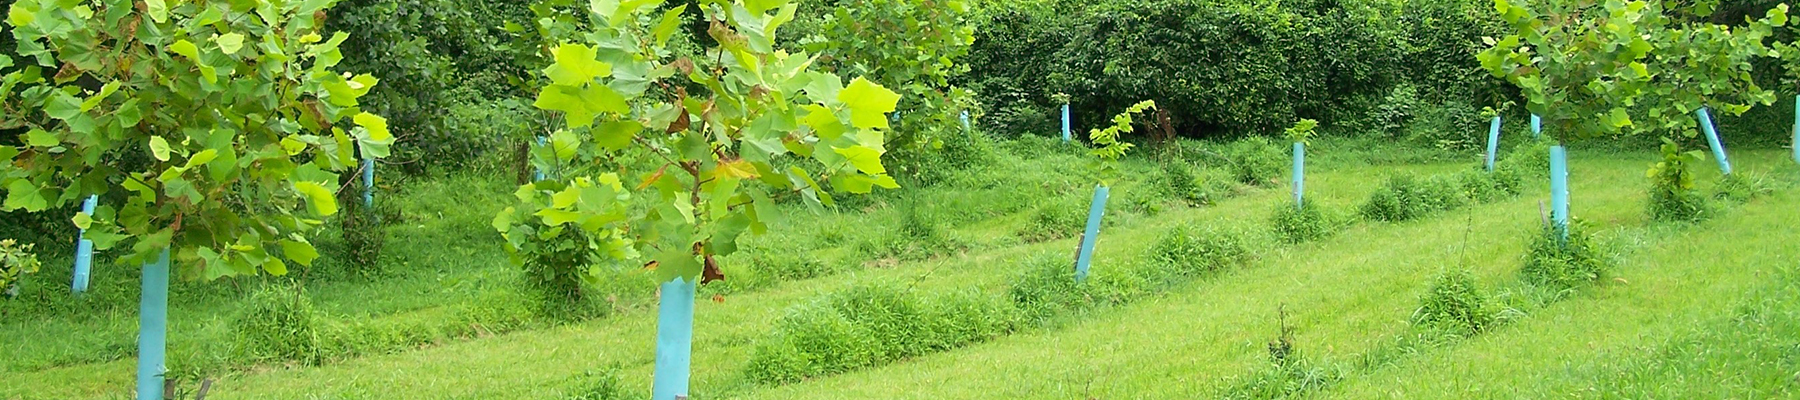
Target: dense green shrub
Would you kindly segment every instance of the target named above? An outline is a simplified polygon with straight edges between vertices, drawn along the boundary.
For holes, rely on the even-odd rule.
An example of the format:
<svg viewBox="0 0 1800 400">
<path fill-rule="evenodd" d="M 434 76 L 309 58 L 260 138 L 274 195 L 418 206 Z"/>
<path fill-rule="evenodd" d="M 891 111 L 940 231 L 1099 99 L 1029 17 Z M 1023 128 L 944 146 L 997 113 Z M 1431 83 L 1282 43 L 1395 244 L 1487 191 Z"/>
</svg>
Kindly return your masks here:
<svg viewBox="0 0 1800 400">
<path fill-rule="evenodd" d="M 1149 289 L 1143 276 L 1161 272 L 1138 266 L 1114 266 L 1105 268 L 1090 266 L 1090 275 L 1084 282 L 1075 282 L 1073 258 L 1047 253 L 1033 256 L 1023 261 L 1022 271 L 1012 279 L 1007 294 L 1013 305 L 1018 310 L 1023 321 L 1041 326 L 1056 323 L 1060 317 L 1101 306 L 1123 304 L 1144 293 Z"/>
<path fill-rule="evenodd" d="M 1421 305 L 1412 315 L 1411 320 L 1414 325 L 1444 330 L 1464 335 L 1479 333 L 1493 324 L 1496 319 L 1496 314 L 1489 302 L 1487 297 L 1480 289 L 1472 274 L 1463 269 L 1451 269 L 1444 272 L 1434 279 L 1430 287 L 1420 301 Z"/>
<path fill-rule="evenodd" d="M 1221 152 L 1233 177 L 1240 183 L 1259 186 L 1270 186 L 1275 185 L 1271 178 L 1281 175 L 1283 169 L 1283 161 L 1288 159 L 1289 155 L 1284 152 L 1284 148 L 1268 138 L 1259 136 L 1246 138 L 1229 143 L 1221 148 Z"/>
<path fill-rule="evenodd" d="M 19 244 L 15 239 L 0 239 L 0 295 L 9 298 L 16 297 L 18 293 L 17 285 L 25 275 L 37 272 L 41 265 L 33 250 L 34 244 Z"/>
<path fill-rule="evenodd" d="M 1223 231 L 1213 227 L 1189 224 L 1173 228 L 1164 233 L 1152 246 L 1150 252 L 1153 263 L 1151 268 L 1184 277 L 1191 277 L 1222 270 L 1245 262 L 1249 257 L 1248 245 L 1242 235 Z"/>
<path fill-rule="evenodd" d="M 1440 211 L 1462 207 L 1467 201 L 1458 181 L 1445 177 L 1436 177 L 1421 179 L 1405 173 L 1388 176 L 1382 187 L 1376 190 L 1359 208 L 1362 215 L 1368 219 L 1392 222 L 1412 220 Z"/>
<path fill-rule="evenodd" d="M 322 316 L 313 307 L 308 297 L 299 288 L 279 285 L 259 289 L 247 301 L 240 314 L 234 318 L 231 324 L 239 348 L 247 358 L 258 361 L 293 361 L 309 364 L 319 364 L 329 355 L 325 348 L 329 340 L 329 334 Z"/>
<path fill-rule="evenodd" d="M 1335 228 L 1316 204 L 1311 202 L 1307 202 L 1298 207 L 1288 204 L 1278 204 L 1272 214 L 1270 223 L 1272 231 L 1277 238 L 1286 243 L 1301 243 L 1320 239 L 1330 236 Z"/>
<path fill-rule="evenodd" d="M 1606 273 L 1607 265 L 1602 255 L 1591 242 L 1591 238 L 1579 222 L 1570 222 L 1565 240 L 1555 227 L 1546 227 L 1540 230 L 1531 241 L 1524 265 L 1520 272 L 1523 280 L 1539 287 L 1562 292 L 1582 287 L 1601 278 Z"/>
<path fill-rule="evenodd" d="M 775 323 L 775 329 L 756 346 L 746 370 L 747 377 L 762 383 L 788 383 L 806 378 L 840 373 L 862 367 L 885 364 L 897 360 L 952 348 L 988 339 L 1009 332 L 1013 327 L 1012 310 L 1004 302 L 972 291 L 923 301 L 914 292 L 878 285 L 854 287 L 828 296 L 818 301 L 793 308 Z"/>
<path fill-rule="evenodd" d="M 1472 169 L 1456 173 L 1454 177 L 1464 196 L 1469 200 L 1476 203 L 1486 203 L 1506 198 L 1515 195 L 1516 186 L 1509 182 L 1513 177 L 1507 172 L 1498 171 L 1490 172 Z"/>
<path fill-rule="evenodd" d="M 1020 228 L 1018 235 L 1027 242 L 1037 242 L 1072 237 L 1081 233 L 1085 223 L 1087 207 L 1074 200 L 1059 200 L 1040 203 L 1030 214 L 1025 224 Z"/>
</svg>

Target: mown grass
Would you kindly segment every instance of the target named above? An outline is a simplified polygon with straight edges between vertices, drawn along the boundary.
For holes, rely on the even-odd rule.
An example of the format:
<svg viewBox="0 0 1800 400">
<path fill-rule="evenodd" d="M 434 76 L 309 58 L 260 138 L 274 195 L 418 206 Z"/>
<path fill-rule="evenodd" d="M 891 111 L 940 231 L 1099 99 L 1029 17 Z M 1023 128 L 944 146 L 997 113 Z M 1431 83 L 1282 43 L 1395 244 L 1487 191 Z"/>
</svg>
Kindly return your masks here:
<svg viewBox="0 0 1800 400">
<path fill-rule="evenodd" d="M 1536 227 L 1542 189 L 1528 181 L 1527 195 L 1396 224 L 1355 224 L 1323 240 L 1290 246 L 1269 246 L 1246 267 L 1204 277 L 1127 305 L 1092 310 L 1053 328 L 1026 330 L 972 346 L 913 357 L 894 364 L 778 386 L 753 384 L 742 372 L 756 344 L 789 308 L 862 284 L 900 284 L 928 293 L 1001 292 L 1029 256 L 1070 253 L 1074 238 L 1028 243 L 1015 235 L 1034 205 L 1008 193 L 1020 188 L 975 175 L 955 188 L 879 196 L 848 212 L 807 217 L 805 228 L 778 232 L 759 243 L 793 243 L 830 270 L 755 280 L 759 270 L 745 267 L 743 287 L 710 290 L 728 295 L 722 303 L 702 301 L 696 314 L 694 398 L 915 398 L 1040 397 L 1155 398 L 1216 397 L 1229 385 L 1264 370 L 1267 342 L 1276 336 L 1275 309 L 1285 307 L 1295 328 L 1295 345 L 1313 360 L 1344 365 L 1387 346 L 1410 329 L 1407 320 L 1426 286 L 1446 265 L 1466 265 L 1487 288 L 1514 278 L 1526 240 Z M 490 337 L 483 335 L 349 357 L 319 366 L 269 366 L 225 373 L 215 388 L 213 398 L 557 398 L 577 389 L 590 371 L 606 369 L 626 388 L 648 388 L 655 320 L 638 302 L 620 306 L 623 313 L 575 324 L 535 326 Z M 1795 260 L 1795 245 L 1776 245 L 1781 237 L 1794 238 L 1794 228 L 1767 222 L 1763 235 L 1740 231 L 1734 224 L 1776 220 L 1791 214 L 1791 189 L 1735 208 L 1719 219 L 1694 226 L 1649 225 L 1643 214 L 1643 185 L 1618 184 L 1640 181 L 1647 156 L 1575 153 L 1575 214 L 1600 226 L 1604 240 L 1620 251 L 1622 284 L 1607 283 L 1472 339 L 1425 349 L 1350 373 L 1327 389 L 1330 396 L 1389 397 L 1395 379 L 1423 382 L 1418 375 L 1458 363 L 1486 364 L 1506 347 L 1440 360 L 1543 323 L 1564 333 L 1581 330 L 1588 319 L 1613 319 L 1616 330 L 1640 332 L 1674 307 L 1649 307 L 1627 322 L 1603 310 L 1571 307 L 1635 294 L 1641 278 L 1661 297 L 1730 297 L 1680 309 L 1723 311 L 1745 294 L 1704 288 L 1655 286 L 1660 266 L 1685 253 L 1655 250 L 1686 238 L 1730 250 L 1761 241 L 1777 246 L 1772 256 Z M 483 242 L 486 199 L 450 198 L 441 204 L 408 204 L 407 224 L 390 228 L 388 259 L 403 263 L 371 279 L 336 280 L 307 288 L 320 309 L 332 315 L 438 324 L 456 320 L 454 304 L 474 303 L 511 277 L 503 255 Z M 0 378 L 0 398 L 110 398 L 130 385 L 132 310 L 115 307 L 97 317 L 0 321 L 0 337 L 18 345 L 16 354 L 63 352 L 77 357 L 10 370 Z M 1094 273 L 1139 264 L 1159 235 L 1180 224 L 1259 227 L 1287 196 L 1280 190 L 1253 190 L 1203 209 L 1173 206 L 1157 211 L 1112 207 Z M 1465 163 L 1412 166 L 1329 162 L 1308 181 L 1309 203 L 1348 215 L 1387 171 L 1435 174 L 1466 169 Z M 942 253 L 910 256 L 890 244 L 904 212 L 924 213 L 944 230 L 950 246 Z M 236 304 L 230 293 L 188 309 L 177 306 L 176 332 L 192 332 L 195 343 L 227 336 L 224 320 L 201 317 L 228 313 Z M 1085 197 L 1088 185 L 1053 168 L 1079 159 L 1052 152 L 1033 161 L 1036 196 Z M 1733 282 L 1768 259 L 1727 259 L 1708 269 L 1690 269 L 1682 279 Z M 1684 324 L 1655 321 L 1665 328 L 1649 338 L 1713 338 Z M 1736 155 L 1746 170 L 1777 163 L 1781 153 L 1755 152 Z M 170 353 L 229 354 L 222 344 L 176 345 Z M 1590 378 L 1612 372 L 1606 357 L 1593 355 Z M 75 339 L 13 342 L 10 337 L 39 339 L 46 329 Z M 1459 392 L 1422 390 L 1423 384 L 1405 389 L 1413 398 Z M 108 357 L 79 358 L 96 348 L 112 351 Z M 1155 171 L 1147 161 L 1137 160 L 1135 171 Z M 423 203 L 451 192 L 416 196 Z M 1510 346 L 1539 346 L 1525 338 Z M 1114 194 L 1138 188 L 1123 183 Z"/>
</svg>

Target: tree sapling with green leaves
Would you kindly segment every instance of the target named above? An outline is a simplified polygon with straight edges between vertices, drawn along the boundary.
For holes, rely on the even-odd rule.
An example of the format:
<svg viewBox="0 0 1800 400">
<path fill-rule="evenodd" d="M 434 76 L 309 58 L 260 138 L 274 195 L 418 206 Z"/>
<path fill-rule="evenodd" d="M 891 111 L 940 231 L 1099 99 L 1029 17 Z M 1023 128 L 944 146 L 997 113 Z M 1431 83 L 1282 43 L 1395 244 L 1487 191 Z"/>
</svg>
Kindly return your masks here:
<svg viewBox="0 0 1800 400">
<path fill-rule="evenodd" d="M 552 263 L 571 268 L 646 264 L 662 283 L 653 399 L 664 400 L 686 395 L 695 283 L 724 279 L 718 258 L 736 252 L 740 235 L 761 233 L 784 220 L 773 199 L 779 196 L 799 196 L 813 206 L 835 204 L 827 189 L 858 194 L 898 186 L 882 164 L 889 119 L 901 96 L 861 77 L 846 83 L 837 75 L 812 70 L 816 56 L 774 49 L 776 29 L 792 19 L 797 6 L 784 1 L 708 0 L 699 2 L 717 46 L 707 51 L 708 67 L 687 58 L 668 59 L 667 41 L 681 25 L 683 5 L 652 15 L 661 1 L 595 1 L 590 3 L 584 40 L 556 45 L 535 105 L 561 114 L 563 125 L 548 137 L 547 157 L 533 157 L 539 168 L 559 173 L 517 189 L 518 203 L 497 214 L 492 225 L 506 237 L 506 249 L 521 264 Z"/>
<path fill-rule="evenodd" d="M 1090 208 L 1086 226 L 1077 251 L 1075 274 L 1078 281 L 1085 280 L 1093 253 L 1110 190 L 1109 185 L 1118 175 L 1118 162 L 1134 145 L 1120 140 L 1121 135 L 1133 131 L 1133 116 L 1155 108 L 1155 103 L 1151 100 L 1146 100 L 1129 107 L 1125 111 L 1113 117 L 1113 124 L 1103 129 L 1092 129 L 1088 137 L 1095 147 L 1089 151 L 1095 158 L 1093 166 L 1097 179 L 1097 184 Z"/>
<path fill-rule="evenodd" d="M 0 113 L 0 129 L 26 130 L 22 147 L 0 147 L 0 185 L 6 196 L 0 210 L 41 212 L 97 194 L 104 204 L 72 218 L 99 250 L 127 246 L 123 261 L 145 264 L 139 338 L 138 398 L 161 398 L 169 262 L 174 260 L 179 277 L 210 280 L 233 275 L 286 274 L 289 261 L 309 267 L 318 254 L 307 237 L 336 211 L 337 172 L 355 167 L 361 157 L 384 158 L 393 139 L 383 118 L 360 110 L 358 100 L 377 83 L 371 76 L 343 74 L 333 69 L 343 57 L 337 47 L 348 35 L 323 32 L 320 19 L 333 0 L 297 2 L 224 1 L 186 2 L 161 0 L 76 2 L 61 0 L 22 0 L 12 3 L 7 20 L 21 60 L 0 56 Z"/>
</svg>

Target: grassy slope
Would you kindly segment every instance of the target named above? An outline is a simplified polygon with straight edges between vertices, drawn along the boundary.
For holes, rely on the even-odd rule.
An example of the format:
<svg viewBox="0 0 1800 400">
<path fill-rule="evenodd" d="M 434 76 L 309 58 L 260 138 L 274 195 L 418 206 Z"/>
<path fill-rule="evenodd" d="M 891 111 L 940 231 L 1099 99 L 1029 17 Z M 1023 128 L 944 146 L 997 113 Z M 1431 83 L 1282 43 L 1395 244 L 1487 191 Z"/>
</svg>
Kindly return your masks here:
<svg viewBox="0 0 1800 400">
<path fill-rule="evenodd" d="M 939 292 L 976 285 L 997 291 L 1011 274 L 1013 261 L 1037 251 L 1068 251 L 1073 240 L 1000 248 L 954 257 L 781 285 L 773 290 L 730 296 L 725 304 L 702 303 L 698 313 L 694 394 L 773 398 L 862 396 L 939 398 L 1000 397 L 1168 397 L 1205 395 L 1230 376 L 1245 374 L 1263 362 L 1262 343 L 1274 336 L 1273 309 L 1282 302 L 1294 316 L 1302 350 L 1323 358 L 1351 358 L 1406 328 L 1405 320 L 1425 282 L 1443 264 L 1462 258 L 1464 232 L 1473 238 L 1465 256 L 1487 283 L 1510 279 L 1527 232 L 1536 221 L 1536 195 L 1402 225 L 1362 224 L 1328 241 L 1261 255 L 1252 268 L 1200 282 L 1171 294 L 1102 313 L 1061 330 L 1025 332 L 984 344 L 875 369 L 783 387 L 746 386 L 739 375 L 754 342 L 787 307 L 857 281 L 923 278 L 920 287 Z M 1627 227 L 1611 233 L 1627 252 L 1628 265 L 1619 270 L 1630 284 L 1613 285 L 1538 312 L 1526 320 L 1461 345 L 1432 352 L 1345 382 L 1331 394 L 1384 397 L 1400 377 L 1426 383 L 1425 374 L 1522 374 L 1505 365 L 1478 365 L 1492 370 L 1450 373 L 1444 360 L 1490 359 L 1545 337 L 1567 338 L 1570 330 L 1586 331 L 1590 319 L 1615 322 L 1614 331 L 1637 334 L 1645 344 L 1682 333 L 1690 321 L 1664 316 L 1713 313 L 1729 307 L 1733 297 L 1716 295 L 1740 286 L 1683 287 L 1661 286 L 1645 264 L 1686 255 L 1682 250 L 1647 250 L 1686 234 L 1701 242 L 1736 249 L 1745 241 L 1792 238 L 1793 227 L 1772 226 L 1787 236 L 1721 228 L 1747 221 L 1774 224 L 1792 202 L 1792 192 L 1743 207 L 1723 219 L 1695 227 L 1643 229 L 1641 184 L 1641 169 L 1646 159 L 1582 159 L 1575 162 L 1575 212 L 1605 227 Z M 541 398 L 554 396 L 579 372 L 606 365 L 622 365 L 628 387 L 648 387 L 654 328 L 650 313 L 636 312 L 568 327 L 514 333 L 391 355 L 369 356 L 322 367 L 272 370 L 229 378 L 216 387 L 215 398 Z M 1129 262 L 1173 221 L 1197 220 L 1220 224 L 1260 226 L 1271 206 L 1286 196 L 1272 189 L 1202 210 L 1178 210 L 1153 218 L 1129 218 L 1103 234 L 1097 272 L 1110 263 Z M 104 398 L 103 391 L 129 385 L 130 359 L 14 375 L 20 392 L 48 398 Z M 1359 167 L 1315 174 L 1309 185 L 1311 198 L 1342 210 L 1359 201 L 1387 168 Z M 1637 320 L 1589 305 L 1634 293 L 1663 300 L 1640 307 Z M 1687 269 L 1682 277 L 1741 283 L 1745 268 Z M 1578 372 L 1555 370 L 1538 373 L 1574 377 L 1611 373 L 1603 358 L 1586 358 L 1595 364 Z M 957 233 L 964 236 L 1000 235 L 1013 229 L 1007 224 L 975 224 Z M 1744 170 L 1775 163 L 1778 153 L 1740 154 Z M 1444 392 L 1441 387 L 1419 385 L 1414 397 Z M 1671 293 L 1714 300 L 1682 302 Z M 1413 169 L 1443 171 L 1454 167 L 1433 166 Z M 1758 259 L 1735 260 L 1755 268 Z"/>
</svg>

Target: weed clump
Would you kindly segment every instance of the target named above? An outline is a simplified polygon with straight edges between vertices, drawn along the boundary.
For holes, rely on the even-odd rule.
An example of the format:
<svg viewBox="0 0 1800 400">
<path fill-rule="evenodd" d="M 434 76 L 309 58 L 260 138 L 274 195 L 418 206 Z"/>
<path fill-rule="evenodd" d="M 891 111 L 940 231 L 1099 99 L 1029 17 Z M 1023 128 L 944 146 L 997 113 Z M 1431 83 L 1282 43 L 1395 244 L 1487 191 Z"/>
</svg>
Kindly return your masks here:
<svg viewBox="0 0 1800 400">
<path fill-rule="evenodd" d="M 1223 147 L 1222 152 L 1232 176 L 1240 183 L 1259 186 L 1269 186 L 1275 184 L 1270 178 L 1281 174 L 1283 161 L 1287 156 L 1282 152 L 1283 148 L 1268 138 L 1260 136 L 1255 136 L 1230 143 Z"/>
<path fill-rule="evenodd" d="M 1073 201 L 1053 201 L 1039 204 L 1032 213 L 1024 226 L 1018 233 L 1019 237 L 1029 243 L 1059 239 L 1073 236 L 1071 232 L 1079 232 L 1084 226 L 1087 208 Z"/>
<path fill-rule="evenodd" d="M 1466 198 L 1462 197 L 1461 189 L 1456 181 L 1444 178 L 1420 179 L 1408 174 L 1396 174 L 1388 177 L 1381 188 L 1377 189 L 1360 207 L 1360 211 L 1364 217 L 1374 220 L 1396 222 L 1417 219 L 1439 211 L 1457 208 L 1465 204 Z"/>
<path fill-rule="evenodd" d="M 775 384 L 788 383 L 811 377 L 835 374 L 986 340 L 1010 331 L 1013 325 L 1012 310 L 1005 303 L 978 293 L 959 294 L 922 301 L 915 293 L 887 286 L 865 286 L 852 288 L 793 309 L 777 321 L 773 332 L 755 347 L 745 374 L 756 382 Z"/>
<path fill-rule="evenodd" d="M 1013 278 L 1006 294 L 1023 320 L 1042 326 L 1052 324 L 1059 317 L 1100 306 L 1122 304 L 1145 292 L 1146 285 L 1142 276 L 1146 274 L 1145 268 L 1123 268 L 1114 273 L 1090 275 L 1083 283 L 1075 280 L 1073 264 L 1071 259 L 1048 254 L 1040 254 L 1025 260 L 1022 273 Z"/>
<path fill-rule="evenodd" d="M 1276 237 L 1286 243 L 1295 244 L 1326 238 L 1332 234 L 1333 228 L 1331 223 L 1318 206 L 1311 203 L 1303 203 L 1298 207 L 1285 204 L 1278 205 L 1272 214 L 1270 224 Z"/>
<path fill-rule="evenodd" d="M 321 363 L 326 356 L 324 349 L 328 334 L 323 319 L 313 307 L 310 301 L 297 287 L 271 286 L 259 290 L 250 297 L 242 311 L 231 323 L 240 348 L 248 358 L 257 361 L 295 361 L 310 365 Z"/>
<path fill-rule="evenodd" d="M 1479 288 L 1474 278 L 1466 269 L 1453 269 L 1444 272 L 1435 279 L 1426 293 L 1420 300 L 1421 304 L 1411 317 L 1412 323 L 1416 326 L 1438 329 L 1463 335 L 1472 335 L 1487 329 L 1495 323 L 1497 314 L 1490 305 L 1488 298 Z"/>
<path fill-rule="evenodd" d="M 1303 356 L 1296 347 L 1291 328 L 1286 322 L 1285 306 L 1278 309 L 1279 336 L 1268 344 L 1270 364 L 1233 384 L 1224 388 L 1222 399 L 1275 399 L 1302 395 L 1324 389 L 1343 378 L 1345 373 L 1340 366 L 1314 362 Z"/>
<path fill-rule="evenodd" d="M 1152 246 L 1151 253 L 1154 268 L 1184 277 L 1191 277 L 1206 273 L 1216 272 L 1241 263 L 1248 259 L 1249 251 L 1244 240 L 1241 236 L 1198 225 L 1185 225 L 1171 229 L 1160 237 Z"/>
<path fill-rule="evenodd" d="M 1773 193 L 1774 189 L 1766 178 L 1759 174 L 1742 172 L 1724 176 L 1715 187 L 1714 198 L 1736 202 L 1746 202 L 1760 196 L 1765 196 Z"/>
<path fill-rule="evenodd" d="M 603 369 L 588 371 L 576 376 L 572 384 L 573 388 L 564 396 L 568 400 L 621 400 L 642 398 L 646 395 L 628 390 L 621 381 L 619 368 L 615 367 L 611 367 Z"/>
<path fill-rule="evenodd" d="M 1542 228 L 1530 244 L 1524 266 L 1520 271 L 1522 280 L 1538 287 L 1565 293 L 1598 280 L 1606 272 L 1606 264 L 1591 243 L 1591 238 L 1578 223 L 1569 223 L 1566 240 L 1554 226 Z"/>
</svg>

